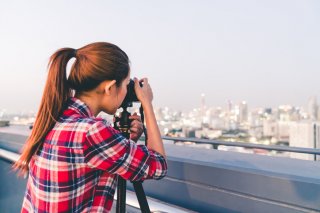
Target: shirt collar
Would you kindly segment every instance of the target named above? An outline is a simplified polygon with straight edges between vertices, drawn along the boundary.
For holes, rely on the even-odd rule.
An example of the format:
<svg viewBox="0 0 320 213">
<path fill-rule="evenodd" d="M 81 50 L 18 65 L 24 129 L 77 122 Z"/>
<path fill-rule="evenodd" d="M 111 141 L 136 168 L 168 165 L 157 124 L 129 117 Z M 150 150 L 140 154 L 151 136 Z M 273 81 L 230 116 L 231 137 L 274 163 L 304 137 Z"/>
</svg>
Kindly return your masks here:
<svg viewBox="0 0 320 213">
<path fill-rule="evenodd" d="M 82 101 L 79 99 L 75 97 L 70 97 L 68 100 L 68 109 L 71 109 L 75 111 L 79 114 L 80 114 L 86 117 L 95 117 L 90 109 L 87 104 L 86 104 Z"/>
</svg>

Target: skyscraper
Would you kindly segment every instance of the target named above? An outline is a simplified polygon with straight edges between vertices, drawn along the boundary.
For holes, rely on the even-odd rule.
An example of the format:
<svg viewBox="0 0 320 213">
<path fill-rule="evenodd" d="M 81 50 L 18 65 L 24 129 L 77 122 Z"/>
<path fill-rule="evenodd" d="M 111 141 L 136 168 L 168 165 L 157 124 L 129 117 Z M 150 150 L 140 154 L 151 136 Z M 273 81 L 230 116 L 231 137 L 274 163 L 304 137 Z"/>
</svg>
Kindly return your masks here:
<svg viewBox="0 0 320 213">
<path fill-rule="evenodd" d="M 316 96 L 313 96 L 309 98 L 308 105 L 307 109 L 308 109 L 309 118 L 313 121 L 316 121 L 318 117 L 318 107 L 317 100 Z"/>
<path fill-rule="evenodd" d="M 204 110 L 206 107 L 205 99 L 205 95 L 203 92 L 201 95 L 201 108 Z"/>
<path fill-rule="evenodd" d="M 247 122 L 248 120 L 248 107 L 246 102 L 244 101 L 242 101 L 239 106 L 239 113 L 240 119 L 240 123 Z"/>
</svg>

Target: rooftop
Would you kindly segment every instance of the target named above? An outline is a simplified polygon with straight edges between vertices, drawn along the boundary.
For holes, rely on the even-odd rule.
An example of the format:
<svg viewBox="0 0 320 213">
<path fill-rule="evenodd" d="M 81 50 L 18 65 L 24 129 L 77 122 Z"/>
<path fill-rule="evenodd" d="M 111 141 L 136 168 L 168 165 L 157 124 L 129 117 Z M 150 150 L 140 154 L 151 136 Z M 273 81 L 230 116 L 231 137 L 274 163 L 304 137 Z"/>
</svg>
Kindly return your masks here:
<svg viewBox="0 0 320 213">
<path fill-rule="evenodd" d="M 184 146 L 180 146 L 166 143 L 166 147 L 169 167 L 168 174 L 165 178 L 159 181 L 145 181 L 143 185 L 149 200 L 154 198 L 158 202 L 182 211 L 211 212 L 320 212 L 320 165 L 318 161 L 310 161 L 279 157 L 275 157 L 224 151 L 220 151 L 213 149 L 200 149 Z M 0 162 L 1 166 L 0 185 L 0 195 L 5 199 L 0 199 L 0 208 L 5 209 L 11 208 L 17 210 L 21 207 L 21 202 L 25 188 L 25 179 L 17 179 L 15 175 L 10 172 L 10 165 L 13 159 L 8 158 L 8 152 L 18 155 L 19 150 L 26 139 L 26 134 L 8 133 L 0 132 Z M 128 190 L 133 190 L 132 185 L 128 184 Z M 177 212 L 168 209 L 167 212 Z"/>
</svg>

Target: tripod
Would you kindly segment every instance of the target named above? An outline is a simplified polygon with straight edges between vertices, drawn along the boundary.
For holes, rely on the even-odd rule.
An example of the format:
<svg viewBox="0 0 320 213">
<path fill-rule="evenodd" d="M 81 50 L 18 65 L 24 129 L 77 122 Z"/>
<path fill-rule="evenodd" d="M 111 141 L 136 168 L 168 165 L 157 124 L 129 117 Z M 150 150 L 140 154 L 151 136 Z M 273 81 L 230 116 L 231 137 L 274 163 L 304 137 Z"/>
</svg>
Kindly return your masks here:
<svg viewBox="0 0 320 213">
<path fill-rule="evenodd" d="M 122 133 L 122 135 L 128 139 L 130 138 L 130 124 L 131 122 L 129 118 L 130 114 L 127 110 L 127 106 L 133 106 L 129 104 L 121 107 L 124 108 L 119 117 L 115 117 L 114 126 L 114 127 Z M 126 211 L 126 180 L 119 176 L 118 175 L 117 195 L 117 199 L 116 212 L 119 213 L 125 213 Z M 136 182 L 132 182 L 140 207 L 142 213 L 150 213 L 149 205 L 148 204 L 144 190 L 142 185 L 142 181 L 138 181 Z M 142 121 L 143 123 L 143 110 L 140 106 L 140 110 Z M 147 140 L 147 136 L 145 127 L 143 125 L 145 135 L 146 137 L 146 142 Z"/>
</svg>

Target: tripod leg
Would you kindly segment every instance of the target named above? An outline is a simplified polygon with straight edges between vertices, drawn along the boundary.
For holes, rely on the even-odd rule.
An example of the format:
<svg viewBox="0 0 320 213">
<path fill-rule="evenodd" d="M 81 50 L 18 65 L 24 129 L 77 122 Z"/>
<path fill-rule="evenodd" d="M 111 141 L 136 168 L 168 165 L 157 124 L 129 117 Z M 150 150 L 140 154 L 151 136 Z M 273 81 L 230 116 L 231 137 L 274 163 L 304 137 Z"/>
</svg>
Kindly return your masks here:
<svg viewBox="0 0 320 213">
<path fill-rule="evenodd" d="M 140 207 L 141 212 L 144 213 L 150 213 L 150 209 L 148 204 L 144 190 L 141 182 L 132 182 L 132 183 L 134 187 L 134 191 L 135 189 L 136 194 Z"/>
<path fill-rule="evenodd" d="M 118 181 L 117 194 L 117 198 L 116 213 L 125 213 L 126 211 L 126 179 L 125 181 L 122 177 L 118 176 Z"/>
</svg>

